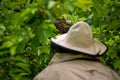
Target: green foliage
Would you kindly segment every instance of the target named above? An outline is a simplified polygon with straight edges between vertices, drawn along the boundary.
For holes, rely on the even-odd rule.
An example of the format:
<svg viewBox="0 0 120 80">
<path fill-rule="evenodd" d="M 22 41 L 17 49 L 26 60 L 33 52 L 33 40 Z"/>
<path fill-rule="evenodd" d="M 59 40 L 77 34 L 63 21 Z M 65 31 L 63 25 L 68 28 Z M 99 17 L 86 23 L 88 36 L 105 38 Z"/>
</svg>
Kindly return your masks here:
<svg viewBox="0 0 120 80">
<path fill-rule="evenodd" d="M 52 56 L 52 54 L 50 51 L 50 38 L 55 36 L 57 31 L 53 23 L 56 19 L 60 18 L 64 18 L 69 22 L 74 23 L 78 21 L 85 21 L 89 23 L 92 26 L 94 35 L 100 40 L 108 45 L 109 50 L 106 55 L 103 56 L 102 61 L 109 66 L 116 70 L 120 73 L 120 60 L 119 62 L 120 56 L 120 34 L 119 29 L 120 31 L 120 25 L 119 21 L 120 15 L 119 16 L 120 10 L 119 11 L 120 5 L 120 1 L 116 0 L 112 1 L 113 0 L 102 0 L 104 1 L 98 0 L 71 0 L 67 1 L 59 0 L 1 0 L 0 3 L 0 56 L 0 79 L 3 80 L 32 80 L 34 76 L 47 66 L 49 61 Z"/>
<path fill-rule="evenodd" d="M 5 80 L 9 79 L 12 80 L 30 80 L 48 64 L 50 57 L 51 59 L 52 54 L 50 54 L 49 45 L 50 41 L 49 39 L 50 37 L 54 37 L 55 35 L 56 30 L 53 24 L 51 24 L 51 19 L 53 19 L 53 17 L 50 18 L 48 14 L 45 12 L 49 12 L 50 16 L 51 15 L 50 11 L 47 7 L 43 7 L 45 6 L 44 1 L 40 0 L 30 3 L 31 2 L 27 0 L 22 1 L 2 0 L 1 4 L 0 4 L 2 7 L 0 11 L 1 18 L 0 23 L 1 23 L 0 26 L 0 79 Z M 54 6 L 53 5 L 53 3 L 49 3 L 50 7 Z"/>
</svg>

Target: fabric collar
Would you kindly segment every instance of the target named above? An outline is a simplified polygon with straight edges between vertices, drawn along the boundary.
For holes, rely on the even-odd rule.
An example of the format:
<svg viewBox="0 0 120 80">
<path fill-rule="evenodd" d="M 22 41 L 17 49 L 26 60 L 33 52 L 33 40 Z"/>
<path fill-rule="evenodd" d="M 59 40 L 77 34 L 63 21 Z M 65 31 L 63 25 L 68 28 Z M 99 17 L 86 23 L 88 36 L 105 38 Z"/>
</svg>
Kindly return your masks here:
<svg viewBox="0 0 120 80">
<path fill-rule="evenodd" d="M 94 59 L 95 60 L 96 59 L 97 61 L 96 57 L 91 57 L 87 55 L 78 54 L 74 54 L 64 53 L 58 53 L 54 54 L 54 55 L 49 64 L 50 65 L 61 62 L 73 60 L 80 59 L 80 58 L 83 59 L 83 58 L 86 59 L 84 58 L 89 59 Z"/>
</svg>

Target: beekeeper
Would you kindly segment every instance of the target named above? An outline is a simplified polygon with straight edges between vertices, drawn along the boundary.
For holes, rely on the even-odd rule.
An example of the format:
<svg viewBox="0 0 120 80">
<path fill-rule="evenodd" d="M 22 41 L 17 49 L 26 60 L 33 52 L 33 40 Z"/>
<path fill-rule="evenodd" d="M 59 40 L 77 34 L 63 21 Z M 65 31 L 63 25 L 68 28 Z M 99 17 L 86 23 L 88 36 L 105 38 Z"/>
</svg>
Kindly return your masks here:
<svg viewBox="0 0 120 80">
<path fill-rule="evenodd" d="M 106 53 L 107 49 L 106 45 L 105 45 L 98 40 L 94 38 L 93 37 L 92 32 L 90 27 L 87 23 L 83 22 L 78 22 L 71 26 L 67 33 L 57 36 L 56 37 L 51 39 L 51 45 L 52 49 L 56 50 L 56 52 L 50 62 L 48 66 L 41 72 L 37 75 L 35 76 L 34 80 L 120 80 L 120 79 L 117 73 L 100 62 L 99 59 L 96 59 L 100 56 L 101 56 Z"/>
</svg>

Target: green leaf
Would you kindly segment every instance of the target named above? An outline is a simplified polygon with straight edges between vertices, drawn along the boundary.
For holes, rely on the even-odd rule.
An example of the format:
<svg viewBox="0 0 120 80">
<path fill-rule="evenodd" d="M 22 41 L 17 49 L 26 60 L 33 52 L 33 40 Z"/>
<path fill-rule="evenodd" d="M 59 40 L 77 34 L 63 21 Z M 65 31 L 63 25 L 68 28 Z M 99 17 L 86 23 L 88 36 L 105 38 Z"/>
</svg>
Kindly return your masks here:
<svg viewBox="0 0 120 80">
<path fill-rule="evenodd" d="M 2 24 L 0 24 L 0 35 L 2 35 L 6 29 L 4 25 Z"/>
<path fill-rule="evenodd" d="M 0 58 L 0 64 L 10 60 L 10 58 L 8 57 L 3 57 L 5 58 Z"/>
<path fill-rule="evenodd" d="M 48 9 L 52 8 L 56 3 L 56 1 L 50 0 L 48 4 Z"/>
<path fill-rule="evenodd" d="M 47 38 L 48 38 L 45 31 L 46 30 L 45 27 L 48 27 L 44 25 L 46 24 L 41 24 L 41 25 L 37 27 L 37 34 L 38 32 L 37 36 L 40 42 L 47 42 Z"/>
<path fill-rule="evenodd" d="M 94 9 L 95 7 L 94 11 L 93 11 L 95 16 L 99 18 L 101 18 L 103 15 L 104 17 L 105 11 L 106 13 L 105 8 L 103 4 L 103 1 L 99 0 L 95 1 L 97 0 L 93 0 L 94 4 Z M 97 5 L 96 6 L 96 4 L 97 4 Z M 96 14 L 97 14 L 97 15 L 96 16 Z"/>
<path fill-rule="evenodd" d="M 26 31 L 27 33 L 30 38 L 32 38 L 36 35 L 32 32 L 34 31 L 28 26 L 25 27 L 27 28 Z"/>
<path fill-rule="evenodd" d="M 67 8 L 65 9 L 72 12 L 74 9 L 74 5 L 73 7 L 74 0 L 73 2 L 69 1 L 66 0 L 64 6 Z"/>
<path fill-rule="evenodd" d="M 12 56 L 15 55 L 16 51 L 16 47 L 18 46 L 13 46 L 10 48 L 10 52 Z"/>
<path fill-rule="evenodd" d="M 93 4 L 92 0 L 77 0 L 75 4 L 78 8 L 79 7 L 84 11 L 85 11 L 89 8 L 93 6 Z"/>
<path fill-rule="evenodd" d="M 28 73 L 20 73 L 19 76 L 21 76 L 30 75 Z"/>
<path fill-rule="evenodd" d="M 39 45 L 39 41 L 38 36 L 36 36 L 32 38 L 31 43 L 32 46 L 35 51 L 36 49 Z"/>
<path fill-rule="evenodd" d="M 88 20 L 84 17 L 80 18 L 80 21 L 83 21 Z"/>
<path fill-rule="evenodd" d="M 50 48 L 47 46 L 41 46 L 40 48 L 39 46 L 40 53 L 49 53 L 50 52 Z"/>
<path fill-rule="evenodd" d="M 112 46 L 113 46 L 115 42 L 115 41 L 111 39 L 107 42 L 105 43 L 109 45 Z"/>
<path fill-rule="evenodd" d="M 12 22 L 14 25 L 18 25 L 23 23 L 23 19 L 21 18 L 21 14 L 19 13 L 15 13 L 12 17 L 13 21 L 12 19 Z M 18 18 L 18 16 L 19 16 L 19 17 Z M 17 18 L 16 19 L 16 17 L 17 17 Z"/>
<path fill-rule="evenodd" d="M 114 64 L 114 65 L 116 69 L 120 68 L 120 61 L 118 60 L 116 60 Z"/>
<path fill-rule="evenodd" d="M 23 40 L 23 38 L 18 36 L 15 34 L 16 35 L 11 35 L 6 37 L 6 41 L 0 46 L 0 48 L 9 48 L 16 45 L 17 44 Z"/>
<path fill-rule="evenodd" d="M 8 48 L 14 45 L 14 42 L 10 41 L 5 41 L 7 42 L 4 42 L 0 48 Z"/>
<path fill-rule="evenodd" d="M 30 67 L 28 66 L 31 66 L 26 63 L 17 63 L 16 66 L 20 67 L 20 68 L 29 73 L 30 73 Z"/>
<path fill-rule="evenodd" d="M 24 52 L 24 49 L 26 41 L 25 39 L 23 40 L 17 44 L 16 50 L 19 54 L 20 53 Z"/>
<path fill-rule="evenodd" d="M 28 57 L 24 57 L 19 55 L 15 57 L 15 61 L 24 63 L 28 63 L 29 62 L 29 58 Z"/>
<path fill-rule="evenodd" d="M 54 21 L 54 17 L 49 10 L 45 10 L 45 12 L 52 22 L 53 19 Z"/>
</svg>

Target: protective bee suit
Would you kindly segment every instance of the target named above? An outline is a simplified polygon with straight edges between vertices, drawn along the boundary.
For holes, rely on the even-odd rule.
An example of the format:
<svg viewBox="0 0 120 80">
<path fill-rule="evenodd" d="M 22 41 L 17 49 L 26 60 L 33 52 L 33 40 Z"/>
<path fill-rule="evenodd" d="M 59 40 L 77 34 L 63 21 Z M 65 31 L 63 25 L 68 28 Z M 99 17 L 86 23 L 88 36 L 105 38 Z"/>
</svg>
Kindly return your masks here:
<svg viewBox="0 0 120 80">
<path fill-rule="evenodd" d="M 120 79 L 116 72 L 115 72 L 111 69 L 104 65 L 105 64 L 100 63 L 100 61 L 95 58 L 95 56 L 101 56 L 102 55 L 106 52 L 107 48 L 106 46 L 99 41 L 95 39 L 93 39 L 92 34 L 92 32 L 89 25 L 87 23 L 83 22 L 78 22 L 71 27 L 68 32 L 64 34 L 51 39 L 52 43 L 66 49 L 70 53 L 56 53 L 51 60 L 48 66 L 41 72 L 36 76 L 35 76 L 34 80 L 120 80 Z M 93 56 L 94 56 L 94 57 L 90 57 Z"/>
</svg>

